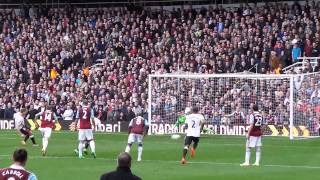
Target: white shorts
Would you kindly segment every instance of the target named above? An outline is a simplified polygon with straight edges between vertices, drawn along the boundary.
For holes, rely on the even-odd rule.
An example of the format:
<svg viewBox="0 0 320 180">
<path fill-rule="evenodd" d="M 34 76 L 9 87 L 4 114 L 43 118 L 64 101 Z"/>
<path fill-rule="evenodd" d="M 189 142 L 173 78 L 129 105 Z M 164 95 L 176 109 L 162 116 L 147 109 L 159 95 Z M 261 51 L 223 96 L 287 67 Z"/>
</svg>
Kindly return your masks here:
<svg viewBox="0 0 320 180">
<path fill-rule="evenodd" d="M 39 128 L 39 129 L 41 133 L 42 137 L 49 138 L 50 138 L 52 130 L 52 128 L 47 128 L 49 127 L 45 128 Z"/>
<path fill-rule="evenodd" d="M 138 142 L 139 144 L 143 144 L 143 135 L 139 134 L 130 133 L 128 139 L 128 144 L 133 144 L 131 143 Z"/>
<path fill-rule="evenodd" d="M 79 129 L 78 136 L 78 140 L 80 141 L 89 140 L 93 140 L 93 134 L 92 129 Z"/>
<path fill-rule="evenodd" d="M 250 136 L 248 140 L 247 141 L 247 147 L 253 148 L 255 147 L 262 146 L 261 137 L 262 136 Z"/>
</svg>

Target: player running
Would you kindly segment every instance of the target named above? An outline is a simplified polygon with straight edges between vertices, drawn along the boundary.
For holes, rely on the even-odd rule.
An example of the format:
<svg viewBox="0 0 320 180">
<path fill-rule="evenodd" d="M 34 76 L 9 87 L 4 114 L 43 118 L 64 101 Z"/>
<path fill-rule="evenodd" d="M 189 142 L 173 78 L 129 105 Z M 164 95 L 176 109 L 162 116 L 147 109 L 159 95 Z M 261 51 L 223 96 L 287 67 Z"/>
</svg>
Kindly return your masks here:
<svg viewBox="0 0 320 180">
<path fill-rule="evenodd" d="M 14 114 L 15 126 L 18 132 L 19 133 L 20 133 L 24 136 L 24 140 L 20 142 L 22 143 L 20 144 L 26 145 L 27 140 L 30 138 L 33 144 L 33 146 L 38 146 L 35 141 L 34 135 L 33 135 L 31 130 L 25 123 L 25 118 L 24 118 L 27 113 L 27 109 L 23 108 L 20 111 Z"/>
<path fill-rule="evenodd" d="M 194 157 L 196 148 L 197 148 L 199 142 L 200 134 L 200 133 L 203 129 L 204 125 L 204 116 L 201 114 L 199 114 L 199 110 L 198 107 L 193 107 L 192 109 L 192 113 L 186 116 L 185 127 L 187 133 L 186 134 L 185 141 L 182 158 L 181 163 L 181 164 L 185 164 L 187 163 L 186 158 L 187 153 L 192 142 L 193 142 L 193 146 L 191 150 L 191 155 L 190 153 L 191 158 Z"/>
<path fill-rule="evenodd" d="M 261 151 L 262 142 L 261 144 L 262 128 L 263 124 L 264 126 L 263 118 L 262 114 L 258 111 L 258 106 L 256 105 L 253 106 L 253 111 L 254 111 L 250 116 L 250 127 L 248 131 L 246 145 L 246 147 L 245 162 L 239 165 L 242 166 L 249 166 L 250 164 L 251 147 L 252 148 L 256 148 L 256 160 L 253 166 L 258 166 L 260 165 Z"/>
<path fill-rule="evenodd" d="M 138 144 L 138 156 L 137 161 L 139 162 L 143 159 L 141 159 L 143 148 L 143 139 L 145 135 L 146 137 L 149 128 L 149 124 L 147 119 L 144 119 L 141 115 L 140 117 L 140 113 L 136 113 L 136 117 L 131 120 L 129 124 L 128 134 L 129 133 L 128 139 L 128 143 L 125 149 L 125 152 L 130 153 L 131 147 L 132 147 L 132 143 L 137 142 Z"/>
<path fill-rule="evenodd" d="M 46 110 L 37 114 L 36 115 L 35 117 L 37 120 L 40 116 L 41 118 L 41 124 L 39 129 L 41 133 L 42 137 L 42 155 L 45 156 L 47 152 L 48 143 L 50 136 L 51 138 L 52 129 L 53 129 L 55 125 L 55 121 L 57 121 L 57 117 L 55 113 L 51 110 L 53 110 L 53 107 L 52 106 L 48 106 Z"/>
<path fill-rule="evenodd" d="M 91 154 L 95 159 L 96 157 L 95 148 L 95 144 L 93 136 L 93 128 L 95 127 L 94 120 L 94 113 L 93 108 L 92 110 L 85 99 L 82 104 L 82 107 L 79 108 L 76 115 L 76 126 L 78 123 L 79 127 L 78 138 L 79 142 L 78 149 L 78 157 L 81 159 L 83 159 L 83 152 L 85 145 L 86 141 L 90 143 L 89 144 L 91 150 Z"/>
</svg>

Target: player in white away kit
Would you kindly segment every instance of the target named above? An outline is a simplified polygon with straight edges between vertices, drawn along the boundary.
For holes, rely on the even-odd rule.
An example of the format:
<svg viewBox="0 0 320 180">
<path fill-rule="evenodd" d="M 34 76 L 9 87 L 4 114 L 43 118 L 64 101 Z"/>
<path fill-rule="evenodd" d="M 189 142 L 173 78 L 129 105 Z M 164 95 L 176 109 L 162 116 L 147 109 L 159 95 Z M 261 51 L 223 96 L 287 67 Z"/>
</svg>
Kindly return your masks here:
<svg viewBox="0 0 320 180">
<path fill-rule="evenodd" d="M 94 113 L 93 109 L 91 109 L 86 100 L 84 100 L 82 106 L 78 109 L 76 117 L 76 124 L 79 124 L 78 140 L 79 140 L 78 150 L 78 154 L 80 159 L 84 158 L 83 155 L 83 150 L 85 146 L 85 141 L 89 142 L 90 147 L 91 151 L 91 155 L 95 158 L 96 158 L 95 148 L 95 144 L 93 136 L 93 130 L 95 126 L 94 121 Z"/>
<path fill-rule="evenodd" d="M 19 112 L 15 113 L 13 117 L 14 117 L 15 123 L 15 127 L 19 133 L 23 134 L 24 136 L 24 140 L 20 142 L 24 145 L 26 145 L 27 140 L 30 138 L 33 144 L 33 146 L 37 146 L 36 142 L 35 141 L 34 135 L 32 133 L 31 129 L 27 126 L 26 126 L 25 122 L 25 118 L 24 118 L 27 113 L 27 110 L 24 108 L 22 108 Z"/>
<path fill-rule="evenodd" d="M 52 130 L 54 128 L 55 124 L 56 121 L 58 120 L 56 115 L 53 111 L 52 112 L 53 108 L 52 106 L 48 106 L 46 110 L 37 114 L 36 115 L 35 117 L 37 120 L 40 116 L 41 118 L 41 125 L 39 129 L 41 133 L 42 137 L 42 155 L 45 156 L 47 151 L 48 142 L 51 136 Z"/>
<path fill-rule="evenodd" d="M 193 142 L 193 146 L 190 154 L 191 158 L 194 157 L 196 148 L 198 147 L 199 140 L 201 131 L 203 130 L 204 122 L 204 116 L 201 114 L 199 114 L 199 110 L 198 107 L 193 107 L 192 109 L 192 113 L 186 116 L 185 126 L 186 130 L 186 134 L 183 152 L 181 163 L 181 164 L 185 164 L 187 163 L 186 158 L 187 153 L 192 142 Z"/>
<path fill-rule="evenodd" d="M 260 165 L 261 153 L 261 148 L 262 144 L 261 139 L 263 132 L 262 134 L 262 130 L 264 123 L 262 114 L 258 111 L 258 106 L 254 104 L 253 109 L 254 113 L 250 115 L 250 127 L 248 131 L 247 138 L 246 147 L 245 162 L 239 165 L 242 166 L 249 166 L 250 164 L 250 160 L 251 150 L 252 148 L 256 148 L 256 160 L 253 166 L 258 166 Z"/>
<path fill-rule="evenodd" d="M 137 161 L 141 161 L 141 159 L 143 148 L 143 137 L 147 134 L 149 126 L 147 119 L 144 119 L 141 115 L 140 117 L 140 113 L 137 113 L 135 118 L 132 119 L 129 124 L 129 128 L 128 133 L 129 131 L 128 143 L 126 147 L 125 152 L 130 153 L 132 143 L 137 142 L 138 144 L 138 156 Z"/>
</svg>

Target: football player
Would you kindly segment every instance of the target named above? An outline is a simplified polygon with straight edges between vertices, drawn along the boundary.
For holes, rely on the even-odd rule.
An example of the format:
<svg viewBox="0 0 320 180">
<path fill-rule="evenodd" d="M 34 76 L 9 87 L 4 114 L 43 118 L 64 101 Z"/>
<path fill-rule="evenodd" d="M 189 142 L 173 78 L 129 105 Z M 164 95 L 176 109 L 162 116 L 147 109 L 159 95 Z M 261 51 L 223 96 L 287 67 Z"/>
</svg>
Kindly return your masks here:
<svg viewBox="0 0 320 180">
<path fill-rule="evenodd" d="M 191 155 L 190 153 L 191 158 L 194 157 L 195 153 L 196 148 L 197 149 L 199 141 L 201 131 L 203 130 L 204 124 L 204 117 L 203 115 L 199 113 L 199 108 L 195 106 L 195 107 L 192 108 L 192 113 L 186 116 L 185 126 L 186 132 L 186 134 L 184 146 L 182 157 L 181 164 L 185 164 L 187 163 L 186 158 L 187 153 L 189 149 L 189 147 L 193 142 L 193 146 L 191 150 Z"/>
<path fill-rule="evenodd" d="M 42 155 L 45 156 L 47 152 L 48 143 L 51 136 L 52 130 L 54 127 L 57 120 L 57 116 L 56 115 L 53 111 L 53 107 L 50 105 L 44 111 L 37 114 L 36 114 L 35 118 L 38 119 L 40 116 L 41 118 L 41 124 L 39 129 L 41 133 L 42 137 Z"/>
<path fill-rule="evenodd" d="M 22 143 L 20 144 L 26 145 L 27 140 L 30 138 L 33 144 L 33 146 L 37 146 L 36 142 L 35 141 L 34 135 L 32 133 L 31 129 L 25 123 L 25 117 L 27 113 L 27 109 L 23 108 L 20 111 L 14 114 L 15 126 L 18 132 L 22 134 L 24 136 L 24 140 L 20 142 Z"/>
<path fill-rule="evenodd" d="M 80 159 L 84 158 L 83 155 L 83 150 L 85 146 L 85 141 L 89 142 L 89 145 L 91 150 L 91 154 L 95 159 L 96 157 L 95 146 L 95 142 L 93 136 L 93 128 L 95 127 L 94 120 L 94 112 L 91 108 L 87 101 L 88 100 L 83 100 L 82 106 L 80 106 L 77 112 L 76 119 L 76 124 L 80 123 L 79 124 L 79 128 L 78 137 L 79 142 L 78 149 L 78 154 Z"/>
<path fill-rule="evenodd" d="M 144 136 L 146 136 L 148 131 L 149 125 L 148 121 L 141 116 L 139 115 L 142 114 L 138 112 L 137 114 L 136 112 L 136 117 L 131 120 L 129 124 L 128 134 L 129 132 L 128 142 L 126 147 L 125 152 L 130 153 L 131 148 L 133 143 L 136 142 L 138 143 L 138 156 L 137 161 L 141 161 L 141 159 L 143 148 L 143 140 Z"/>
<path fill-rule="evenodd" d="M 253 112 L 250 116 L 250 126 L 246 137 L 247 137 L 246 145 L 245 162 L 239 165 L 242 166 L 248 166 L 250 165 L 250 161 L 251 149 L 254 148 L 256 149 L 256 160 L 253 166 L 258 166 L 260 165 L 261 153 L 261 148 L 262 144 L 261 139 L 263 133 L 262 132 L 263 127 L 264 123 L 262 114 L 258 111 L 258 107 L 259 106 L 255 105 L 253 107 Z"/>
</svg>

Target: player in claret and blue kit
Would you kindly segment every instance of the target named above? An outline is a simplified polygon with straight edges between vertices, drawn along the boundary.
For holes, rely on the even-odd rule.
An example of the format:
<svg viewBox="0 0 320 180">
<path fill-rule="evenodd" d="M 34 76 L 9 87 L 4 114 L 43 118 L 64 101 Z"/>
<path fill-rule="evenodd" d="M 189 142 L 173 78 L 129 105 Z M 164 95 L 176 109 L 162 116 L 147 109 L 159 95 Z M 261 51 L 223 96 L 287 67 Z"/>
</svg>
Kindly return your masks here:
<svg viewBox="0 0 320 180">
<path fill-rule="evenodd" d="M 128 143 L 126 147 L 125 152 L 130 153 L 131 148 L 133 143 L 136 142 L 138 143 L 138 156 L 137 161 L 141 161 L 141 159 L 143 148 L 143 140 L 144 136 L 146 136 L 148 131 L 149 125 L 148 121 L 141 116 L 140 117 L 140 113 L 136 113 L 136 117 L 131 120 L 129 124 L 129 128 L 128 133 L 129 131 Z"/>
<path fill-rule="evenodd" d="M 250 125 L 247 136 L 246 147 L 245 162 L 239 165 L 242 166 L 248 166 L 250 165 L 250 161 L 251 149 L 254 148 L 256 149 L 256 160 L 253 166 L 258 166 L 260 165 L 261 153 L 261 148 L 262 144 L 261 140 L 263 132 L 262 132 L 264 124 L 263 116 L 262 115 L 258 110 L 258 106 L 256 105 L 253 106 L 253 111 L 254 111 L 250 116 Z"/>
<path fill-rule="evenodd" d="M 25 166 L 28 158 L 28 154 L 26 150 L 24 149 L 18 149 L 14 152 L 13 157 L 14 162 L 10 167 L 6 168 L 0 169 L 0 180 L 37 180 L 37 177 L 32 173 L 26 170 L 24 166 Z"/>
<path fill-rule="evenodd" d="M 46 110 L 35 115 L 36 119 L 39 119 L 37 118 L 41 117 L 41 124 L 39 129 L 41 133 L 42 137 L 42 155 L 45 156 L 47 152 L 47 149 L 50 137 L 51 137 L 52 129 L 54 128 L 55 124 L 56 121 L 58 120 L 56 115 L 53 111 L 53 107 L 52 106 L 48 106 Z"/>
<path fill-rule="evenodd" d="M 85 100 L 84 100 L 81 107 L 78 109 L 76 117 L 77 120 L 76 124 L 79 124 L 78 141 L 79 139 L 78 152 L 79 158 L 82 159 L 83 157 L 83 151 L 85 147 L 85 143 L 88 142 L 90 147 L 92 156 L 96 159 L 95 144 L 93 136 L 93 130 L 95 126 L 94 121 L 94 114 L 93 109 L 89 106 L 87 101 Z"/>
</svg>

